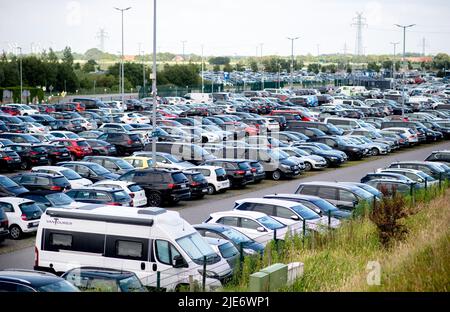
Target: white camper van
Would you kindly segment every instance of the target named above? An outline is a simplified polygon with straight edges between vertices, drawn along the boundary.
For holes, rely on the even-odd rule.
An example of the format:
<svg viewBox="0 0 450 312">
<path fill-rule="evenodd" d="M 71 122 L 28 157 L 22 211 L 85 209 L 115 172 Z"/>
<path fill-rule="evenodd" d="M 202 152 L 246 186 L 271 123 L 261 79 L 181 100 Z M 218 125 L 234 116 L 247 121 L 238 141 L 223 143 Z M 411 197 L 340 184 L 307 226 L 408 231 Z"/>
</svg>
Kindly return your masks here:
<svg viewBox="0 0 450 312">
<path fill-rule="evenodd" d="M 212 103 L 212 95 L 208 93 L 188 93 L 184 95 L 185 100 L 186 99 L 185 103 L 187 104 L 194 103 Z"/>
<path fill-rule="evenodd" d="M 176 290 L 189 284 L 190 278 L 202 284 L 202 272 L 206 266 L 206 288 L 210 290 L 221 287 L 223 281 L 231 277 L 232 271 L 227 262 L 220 257 L 188 222 L 181 218 L 178 212 L 170 211 L 160 208 L 146 208 L 138 209 L 131 207 L 98 206 L 74 210 L 50 208 L 43 214 L 37 233 L 35 249 L 35 270 L 42 270 L 60 274 L 74 268 L 85 266 L 91 266 L 125 270 L 134 272 L 146 286 L 154 287 L 158 285 L 164 290 Z"/>
</svg>

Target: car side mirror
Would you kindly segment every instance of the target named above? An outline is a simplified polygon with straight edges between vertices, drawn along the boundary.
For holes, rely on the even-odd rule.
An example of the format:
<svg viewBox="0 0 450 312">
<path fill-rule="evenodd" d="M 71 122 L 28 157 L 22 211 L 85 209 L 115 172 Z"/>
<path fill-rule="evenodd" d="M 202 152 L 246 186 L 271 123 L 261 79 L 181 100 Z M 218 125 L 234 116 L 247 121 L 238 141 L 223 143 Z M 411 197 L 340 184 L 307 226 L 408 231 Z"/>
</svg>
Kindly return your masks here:
<svg viewBox="0 0 450 312">
<path fill-rule="evenodd" d="M 299 221 L 300 220 L 299 216 L 295 215 L 292 215 L 290 218 L 295 221 Z"/>
<path fill-rule="evenodd" d="M 259 232 L 265 232 L 266 231 L 264 227 L 258 227 L 256 230 Z"/>
<path fill-rule="evenodd" d="M 188 267 L 188 265 L 185 261 L 181 255 L 178 255 L 173 258 L 173 262 L 172 264 L 174 268 L 179 268 Z"/>
</svg>

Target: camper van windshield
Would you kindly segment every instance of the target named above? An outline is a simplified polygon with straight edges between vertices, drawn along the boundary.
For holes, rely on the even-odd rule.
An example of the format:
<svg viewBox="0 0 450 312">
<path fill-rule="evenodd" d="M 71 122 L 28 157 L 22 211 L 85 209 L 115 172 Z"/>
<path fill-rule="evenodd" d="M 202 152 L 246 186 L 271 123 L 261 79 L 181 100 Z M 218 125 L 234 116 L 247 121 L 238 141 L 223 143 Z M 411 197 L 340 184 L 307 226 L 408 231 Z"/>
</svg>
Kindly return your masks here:
<svg viewBox="0 0 450 312">
<path fill-rule="evenodd" d="M 196 262 L 203 261 L 203 257 L 207 257 L 209 264 L 217 263 L 221 258 L 215 253 L 211 247 L 199 233 L 195 232 L 187 236 L 177 239 L 176 241 L 179 245 L 188 255 L 192 260 Z"/>
</svg>

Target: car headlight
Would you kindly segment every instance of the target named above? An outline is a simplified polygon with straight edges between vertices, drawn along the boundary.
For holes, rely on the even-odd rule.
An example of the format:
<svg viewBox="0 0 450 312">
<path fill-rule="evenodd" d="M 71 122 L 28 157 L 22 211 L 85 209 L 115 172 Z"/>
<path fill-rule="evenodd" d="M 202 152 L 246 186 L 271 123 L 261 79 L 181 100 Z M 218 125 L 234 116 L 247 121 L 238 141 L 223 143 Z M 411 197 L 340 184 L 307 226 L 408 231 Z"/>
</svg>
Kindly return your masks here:
<svg viewBox="0 0 450 312">
<path fill-rule="evenodd" d="M 292 167 L 290 166 L 285 164 L 281 164 L 282 169 L 283 168 L 289 169 Z"/>
<path fill-rule="evenodd" d="M 208 270 L 206 270 L 205 275 L 206 273 L 206 277 L 211 278 L 215 278 L 217 279 L 219 277 L 218 274 L 212 271 Z M 203 271 L 204 270 L 200 269 L 198 270 L 199 274 L 203 276 Z"/>
</svg>

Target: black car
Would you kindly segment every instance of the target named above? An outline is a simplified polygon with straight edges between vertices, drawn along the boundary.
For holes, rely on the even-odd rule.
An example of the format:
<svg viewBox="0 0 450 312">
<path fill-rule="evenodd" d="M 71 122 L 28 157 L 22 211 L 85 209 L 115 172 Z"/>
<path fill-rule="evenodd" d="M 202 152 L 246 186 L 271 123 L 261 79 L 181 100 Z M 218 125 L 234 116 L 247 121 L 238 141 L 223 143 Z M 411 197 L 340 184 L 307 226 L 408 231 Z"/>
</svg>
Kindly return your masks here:
<svg viewBox="0 0 450 312">
<path fill-rule="evenodd" d="M 119 206 L 132 206 L 132 198 L 126 192 L 121 189 L 108 188 L 104 187 L 87 187 L 83 188 L 72 189 L 65 194 L 73 199 L 73 200 L 85 203 L 96 204 L 112 205 Z"/>
<path fill-rule="evenodd" d="M 323 143 L 334 149 L 336 149 L 345 152 L 351 160 L 359 160 L 363 157 L 364 153 L 364 149 L 355 145 L 350 145 L 345 142 L 340 138 L 338 137 L 328 136 L 324 136 L 322 137 L 318 137 L 311 140 L 315 142 Z"/>
<path fill-rule="evenodd" d="M 444 150 L 442 151 L 433 151 L 425 160 L 425 161 L 440 162 L 450 164 L 450 150 Z"/>
<path fill-rule="evenodd" d="M 59 162 L 65 161 L 69 161 L 71 160 L 71 156 L 70 152 L 65 146 L 53 144 L 42 144 L 38 146 L 45 148 L 44 149 L 47 151 L 48 157 L 48 162 L 53 165 Z"/>
<path fill-rule="evenodd" d="M 213 160 L 209 160 L 204 162 L 205 165 L 216 166 L 222 167 L 226 171 L 227 177 L 230 181 L 231 187 L 242 187 L 250 183 L 253 183 L 255 179 L 252 171 L 252 167 L 249 165 L 248 160 L 238 159 L 215 159 Z"/>
<path fill-rule="evenodd" d="M 10 140 L 15 143 L 22 143 L 37 144 L 41 143 L 41 141 L 33 136 L 29 134 L 21 133 L 1 133 L 0 136 L 1 139 L 6 139 Z"/>
<path fill-rule="evenodd" d="M 0 150 L 0 170 L 4 170 L 8 172 L 10 172 L 18 169 L 21 165 L 22 161 L 19 155 L 14 151 L 6 147 L 2 150 Z"/>
<path fill-rule="evenodd" d="M 49 115 L 44 114 L 41 114 L 37 115 L 32 115 L 30 116 L 36 120 L 36 122 L 37 122 L 45 126 L 47 126 L 52 130 L 57 130 L 57 120 L 53 117 Z"/>
<path fill-rule="evenodd" d="M 70 206 L 74 201 L 73 199 L 64 193 L 59 192 L 55 191 L 45 190 L 39 191 L 33 191 L 20 194 L 18 197 L 33 200 L 39 207 L 44 213 L 48 207 L 67 208 L 71 208 Z"/>
<path fill-rule="evenodd" d="M 71 188 L 70 182 L 65 177 L 61 175 L 44 173 L 34 172 L 25 172 L 27 173 L 22 173 L 12 176 L 11 179 L 15 182 L 27 188 L 28 190 L 33 191 L 43 190 L 60 191 L 60 192 L 70 190 Z"/>
<path fill-rule="evenodd" d="M 145 292 L 147 291 L 140 280 L 135 273 L 129 271 L 106 268 L 94 267 L 81 267 L 72 269 L 63 274 L 61 277 L 82 291 L 97 292 Z"/>
<path fill-rule="evenodd" d="M 93 155 L 114 156 L 118 153 L 115 146 L 107 142 L 101 140 L 95 139 L 87 139 L 86 142 L 91 146 L 93 153 Z"/>
<path fill-rule="evenodd" d="M 18 118 L 15 116 L 0 115 L 0 121 L 3 121 L 5 124 L 8 129 L 9 127 L 10 132 L 15 133 L 25 133 L 27 129 L 23 122 Z"/>
<path fill-rule="evenodd" d="M 65 280 L 51 273 L 38 271 L 28 270 L 10 269 L 0 271 L 0 292 L 79 292 L 78 288 L 77 288 Z"/>
<path fill-rule="evenodd" d="M 251 168 L 251 172 L 253 173 L 255 183 L 259 183 L 266 178 L 266 174 L 264 168 L 258 161 L 254 160 L 249 160 L 248 162 Z"/>
<path fill-rule="evenodd" d="M 278 122 L 279 126 L 279 130 L 282 131 L 286 130 L 287 125 L 287 121 L 285 117 L 280 115 L 271 115 L 270 118 L 273 119 Z"/>
<path fill-rule="evenodd" d="M 88 179 L 95 183 L 99 181 L 108 179 L 115 180 L 120 176 L 117 174 L 113 173 L 97 163 L 85 161 L 72 161 L 70 162 L 61 162 L 56 165 L 72 169 L 84 178 Z"/>
<path fill-rule="evenodd" d="M 12 180 L 8 177 L 1 175 L 0 176 L 0 197 L 13 197 L 17 196 L 22 193 L 23 193 L 30 191 L 26 188 L 18 184 Z"/>
<path fill-rule="evenodd" d="M 204 176 L 199 172 L 194 171 L 196 170 L 184 170 L 183 173 L 187 178 L 189 180 L 189 184 L 191 193 L 191 198 L 201 199 L 202 198 L 208 193 L 208 183 Z"/>
<path fill-rule="evenodd" d="M 180 171 L 156 168 L 150 169 L 136 169 L 128 172 L 119 177 L 118 180 L 123 181 L 135 182 L 145 191 L 149 206 L 159 207 L 165 203 L 174 204 L 184 199 L 189 199 L 191 195 L 190 191 L 188 178 Z"/>
<path fill-rule="evenodd" d="M 9 235 L 9 229 L 8 231 L 9 226 L 9 222 L 7 217 L 5 213 L 1 207 L 0 209 L 0 245 Z"/>
<path fill-rule="evenodd" d="M 200 235 L 204 237 L 221 238 L 229 241 L 240 251 L 242 245 L 242 250 L 245 255 L 252 255 L 256 253 L 263 254 L 264 252 L 264 245 L 250 238 L 246 235 L 231 227 L 225 225 L 212 223 L 203 223 L 201 224 L 197 224 L 192 226 L 199 232 Z"/>
<path fill-rule="evenodd" d="M 21 160 L 20 169 L 24 170 L 29 169 L 34 166 L 45 165 L 49 164 L 48 154 L 46 149 L 40 145 L 35 145 L 23 143 L 24 144 L 16 144 L 8 145 L 8 149 L 10 149 L 15 152 L 20 156 Z"/>
<path fill-rule="evenodd" d="M 85 131 L 78 133 L 78 136 L 85 139 L 97 139 L 100 135 L 104 134 L 104 132 L 97 130 L 88 130 L 90 131 Z"/>
<path fill-rule="evenodd" d="M 305 135 L 311 140 L 315 139 L 316 138 L 322 137 L 326 135 L 324 132 L 318 129 L 310 127 L 300 128 L 302 127 L 294 128 L 288 127 L 288 130 L 300 133 Z"/>
<path fill-rule="evenodd" d="M 137 151 L 142 151 L 144 148 L 144 144 L 137 133 L 123 133 L 113 132 L 111 133 L 105 133 L 97 138 L 98 139 L 109 143 L 115 146 L 117 151 L 117 154 L 122 156 L 131 154 Z"/>
</svg>

